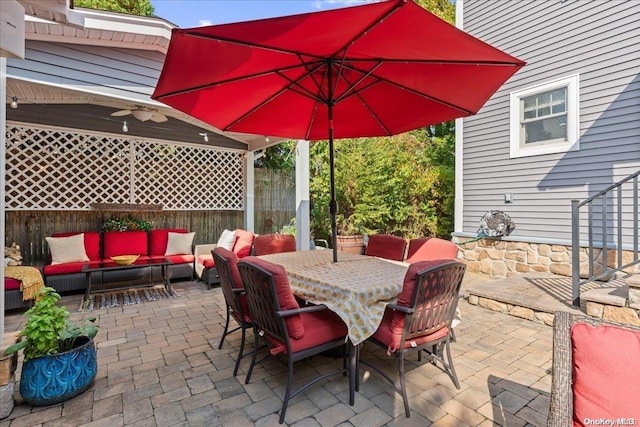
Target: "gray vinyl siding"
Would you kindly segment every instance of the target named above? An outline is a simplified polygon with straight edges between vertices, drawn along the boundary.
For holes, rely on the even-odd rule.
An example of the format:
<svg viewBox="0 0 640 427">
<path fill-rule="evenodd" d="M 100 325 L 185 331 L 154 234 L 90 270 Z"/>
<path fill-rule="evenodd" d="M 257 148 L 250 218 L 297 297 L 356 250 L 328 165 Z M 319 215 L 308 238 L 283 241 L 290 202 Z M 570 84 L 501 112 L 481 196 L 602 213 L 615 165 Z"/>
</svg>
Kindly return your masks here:
<svg viewBox="0 0 640 427">
<path fill-rule="evenodd" d="M 463 120 L 463 233 L 476 234 L 481 216 L 488 210 L 497 209 L 508 212 L 517 226 L 511 237 L 521 240 L 535 242 L 549 239 L 569 243 L 571 238 L 571 199 L 583 200 L 640 169 L 640 1 L 632 0 L 464 0 L 464 30 L 494 46 L 527 62 L 487 103 L 478 114 Z M 509 119 L 510 93 L 579 73 L 579 151 L 514 158 L 510 158 L 510 124 Z M 514 203 L 504 204 L 504 195 L 513 193 Z"/>
<path fill-rule="evenodd" d="M 164 57 L 160 52 L 151 51 L 57 43 L 51 43 L 39 41 L 26 41 L 26 60 L 9 59 L 7 65 L 7 76 L 43 82 L 116 97 L 132 98 L 147 102 L 154 89 L 162 68 Z"/>
</svg>

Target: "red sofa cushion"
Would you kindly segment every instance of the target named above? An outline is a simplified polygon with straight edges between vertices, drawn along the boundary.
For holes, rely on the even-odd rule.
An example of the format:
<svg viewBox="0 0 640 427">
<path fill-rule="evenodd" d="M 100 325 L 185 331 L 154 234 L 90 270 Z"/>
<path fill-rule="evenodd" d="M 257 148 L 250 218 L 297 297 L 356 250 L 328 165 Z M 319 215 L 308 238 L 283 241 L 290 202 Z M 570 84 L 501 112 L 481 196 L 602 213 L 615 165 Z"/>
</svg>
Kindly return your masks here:
<svg viewBox="0 0 640 427">
<path fill-rule="evenodd" d="M 604 325 L 595 327 L 585 323 L 575 323 L 571 329 L 573 367 L 574 425 L 582 426 L 585 420 L 604 419 L 616 420 L 622 418 L 640 420 L 640 406 L 637 401 L 640 394 L 640 333 L 610 325 Z"/>
<path fill-rule="evenodd" d="M 168 232 L 181 233 L 185 233 L 189 232 L 185 229 L 180 228 L 178 229 L 157 229 L 151 230 L 150 235 L 149 256 L 164 256 L 167 248 L 168 240 Z"/>
<path fill-rule="evenodd" d="M 183 255 L 172 255 L 162 257 L 165 258 L 170 261 L 174 264 L 178 264 L 193 263 L 195 259 L 194 255 L 190 254 L 187 254 Z M 149 257 L 152 258 L 157 258 L 155 257 Z"/>
<path fill-rule="evenodd" d="M 458 246 L 454 243 L 450 241 L 438 238 L 418 238 L 410 240 L 408 249 L 406 262 L 411 263 L 419 261 L 438 259 L 443 259 L 447 258 L 456 259 L 458 255 Z"/>
<path fill-rule="evenodd" d="M 253 256 L 244 258 L 273 275 L 276 291 L 281 310 L 299 309 L 299 305 L 294 296 L 290 286 L 285 268 L 282 265 L 276 264 Z M 290 337 L 298 339 L 302 337 L 305 333 L 304 325 L 300 314 L 285 317 L 285 323 Z"/>
<path fill-rule="evenodd" d="M 79 234 L 84 233 L 84 240 L 85 250 L 86 254 L 90 261 L 97 261 L 101 259 L 101 249 L 100 245 L 101 241 L 99 232 L 91 231 L 85 232 L 72 232 L 56 233 L 52 234 L 52 237 L 67 237 Z"/>
<path fill-rule="evenodd" d="M 135 255 L 148 256 L 148 236 L 146 231 L 109 231 L 104 233 L 103 237 L 104 251 L 104 258 L 108 259 L 113 256 L 122 255 Z"/>
<path fill-rule="evenodd" d="M 212 256 L 213 255 L 208 255 L 204 254 L 206 255 L 199 255 L 198 258 L 198 263 L 202 265 L 205 268 L 214 268 L 215 266 L 215 262 Z"/>
<path fill-rule="evenodd" d="M 81 273 L 83 268 L 87 263 L 81 262 L 75 262 L 71 263 L 67 263 L 52 265 L 51 264 L 44 266 L 43 271 L 44 275 L 47 276 L 59 275 L 66 274 Z M 98 266 L 102 262 L 99 260 L 95 261 L 90 261 L 88 264 L 92 266 Z"/>
<path fill-rule="evenodd" d="M 17 279 L 13 278 L 5 277 L 4 281 L 5 291 L 14 290 L 20 289 L 21 281 Z"/>
<path fill-rule="evenodd" d="M 235 229 L 236 240 L 232 250 L 238 258 L 243 258 L 250 255 L 254 241 L 255 235 L 251 232 L 241 229 Z"/>
<path fill-rule="evenodd" d="M 403 261 L 404 257 L 404 254 L 406 246 L 406 242 L 403 238 L 396 236 L 383 234 L 369 235 L 369 237 L 365 253 L 365 255 L 374 256 L 391 260 Z"/>
</svg>

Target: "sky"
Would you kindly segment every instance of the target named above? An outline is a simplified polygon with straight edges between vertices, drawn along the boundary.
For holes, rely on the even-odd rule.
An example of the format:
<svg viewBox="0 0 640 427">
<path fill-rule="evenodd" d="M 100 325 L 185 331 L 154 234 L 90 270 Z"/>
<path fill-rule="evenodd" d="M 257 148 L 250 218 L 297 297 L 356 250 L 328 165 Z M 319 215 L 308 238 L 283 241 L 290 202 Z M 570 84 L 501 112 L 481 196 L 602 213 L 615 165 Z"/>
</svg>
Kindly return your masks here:
<svg viewBox="0 0 640 427">
<path fill-rule="evenodd" d="M 332 9 L 367 3 L 374 0 L 150 0 L 155 10 L 155 15 L 171 22 L 182 28 L 243 21 Z"/>
</svg>

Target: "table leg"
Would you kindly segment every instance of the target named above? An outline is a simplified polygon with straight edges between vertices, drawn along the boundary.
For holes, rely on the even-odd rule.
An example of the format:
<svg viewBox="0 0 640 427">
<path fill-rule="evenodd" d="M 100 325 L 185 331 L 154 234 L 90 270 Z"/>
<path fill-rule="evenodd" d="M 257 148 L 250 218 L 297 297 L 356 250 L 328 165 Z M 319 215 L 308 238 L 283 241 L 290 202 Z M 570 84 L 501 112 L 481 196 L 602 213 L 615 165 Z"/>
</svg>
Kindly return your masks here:
<svg viewBox="0 0 640 427">
<path fill-rule="evenodd" d="M 92 283 L 92 272 L 86 272 L 86 284 L 85 299 L 86 301 L 89 297 Z"/>
<path fill-rule="evenodd" d="M 357 363 L 356 359 L 357 353 L 357 347 L 347 343 L 348 350 L 349 368 L 349 403 L 351 406 L 354 405 L 355 397 L 355 392 L 357 389 L 357 378 L 358 374 L 357 369 Z"/>
<path fill-rule="evenodd" d="M 164 265 L 162 266 L 163 270 L 163 275 L 165 284 L 165 288 L 168 292 L 172 293 L 172 290 L 170 282 L 168 275 L 168 265 Z"/>
</svg>

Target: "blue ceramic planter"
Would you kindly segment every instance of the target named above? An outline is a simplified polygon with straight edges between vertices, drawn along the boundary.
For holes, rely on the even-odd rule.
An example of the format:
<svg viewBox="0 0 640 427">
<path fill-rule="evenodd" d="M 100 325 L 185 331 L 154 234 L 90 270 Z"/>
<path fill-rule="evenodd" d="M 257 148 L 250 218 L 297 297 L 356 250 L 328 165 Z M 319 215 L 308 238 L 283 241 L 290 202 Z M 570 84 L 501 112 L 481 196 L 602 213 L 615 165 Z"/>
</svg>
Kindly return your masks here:
<svg viewBox="0 0 640 427">
<path fill-rule="evenodd" d="M 94 341 L 90 338 L 81 338 L 79 346 L 65 353 L 40 357 L 28 361 L 23 364 L 20 382 L 20 394 L 26 402 L 34 406 L 50 405 L 62 402 L 74 397 L 86 390 L 95 378 L 97 371 L 97 356 Z"/>
</svg>

